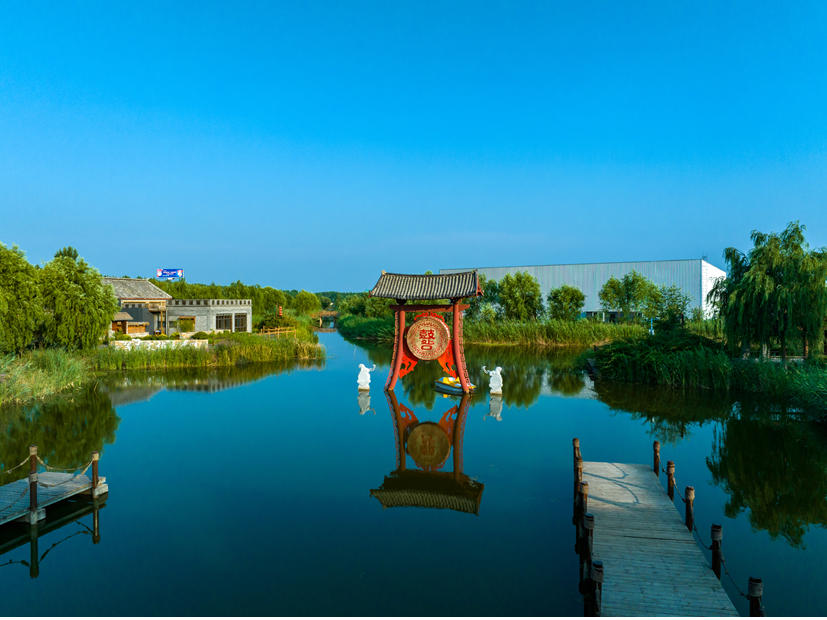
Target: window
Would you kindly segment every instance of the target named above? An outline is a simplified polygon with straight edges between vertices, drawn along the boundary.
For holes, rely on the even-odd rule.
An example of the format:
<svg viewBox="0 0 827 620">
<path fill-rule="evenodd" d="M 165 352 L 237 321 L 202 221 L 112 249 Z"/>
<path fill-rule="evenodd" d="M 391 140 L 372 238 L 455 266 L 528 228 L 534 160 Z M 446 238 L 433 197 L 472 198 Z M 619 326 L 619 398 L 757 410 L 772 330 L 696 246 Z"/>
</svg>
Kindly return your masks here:
<svg viewBox="0 0 827 620">
<path fill-rule="evenodd" d="M 247 317 L 246 313 L 243 314 L 235 314 L 235 327 L 234 331 L 239 332 L 247 332 Z"/>
<path fill-rule="evenodd" d="M 216 330 L 232 330 L 232 314 L 220 314 L 216 316 Z"/>
</svg>

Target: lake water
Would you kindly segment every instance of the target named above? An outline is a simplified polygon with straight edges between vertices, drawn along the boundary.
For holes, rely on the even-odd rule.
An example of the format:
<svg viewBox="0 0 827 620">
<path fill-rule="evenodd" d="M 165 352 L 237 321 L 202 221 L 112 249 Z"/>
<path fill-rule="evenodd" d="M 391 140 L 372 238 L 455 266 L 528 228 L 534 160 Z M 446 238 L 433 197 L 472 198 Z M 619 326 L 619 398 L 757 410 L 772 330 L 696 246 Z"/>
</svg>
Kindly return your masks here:
<svg viewBox="0 0 827 620">
<path fill-rule="evenodd" d="M 38 539 L 38 577 L 30 578 L 30 543 L 15 546 L 26 526 L 0 527 L 4 615 L 233 615 L 417 615 L 462 616 L 582 615 L 572 519 L 572 437 L 580 437 L 584 460 L 652 463 L 652 440 L 662 441 L 661 461 L 675 460 L 678 487 L 695 486 L 695 520 L 707 544 L 712 521 L 723 523 L 725 559 L 736 582 L 744 591 L 750 574 L 763 577 L 768 615 L 826 615 L 827 604 L 820 594 L 821 559 L 827 551 L 827 437 L 821 427 L 803 422 L 770 403 L 734 400 L 726 394 L 601 384 L 563 371 L 566 353 L 471 347 L 466 352 L 473 379 L 481 388 L 447 425 L 460 439 L 445 463 L 423 474 L 411 457 L 399 458 L 397 431 L 409 418 L 438 423 L 461 399 L 437 395 L 430 386 L 440 372 L 435 363 L 421 364 L 395 388 L 400 418 L 383 391 L 391 351 L 350 344 L 337 334 L 323 333 L 330 358 L 319 367 L 253 365 L 213 372 L 111 375 L 94 387 L 26 414 L 6 409 L 0 451 L 4 469 L 21 462 L 33 442 L 50 465 L 67 468 L 88 462 L 90 450 L 101 450 L 100 470 L 111 490 L 98 512 L 100 541 L 93 545 L 93 516 L 88 502 L 67 503 L 61 510 L 68 522 Z M 503 366 L 504 393 L 500 415 L 478 369 Z M 359 400 L 356 383 L 358 363 L 377 364 L 369 403 Z M 748 615 L 747 603 L 724 574 L 724 586 L 741 614 Z"/>
</svg>

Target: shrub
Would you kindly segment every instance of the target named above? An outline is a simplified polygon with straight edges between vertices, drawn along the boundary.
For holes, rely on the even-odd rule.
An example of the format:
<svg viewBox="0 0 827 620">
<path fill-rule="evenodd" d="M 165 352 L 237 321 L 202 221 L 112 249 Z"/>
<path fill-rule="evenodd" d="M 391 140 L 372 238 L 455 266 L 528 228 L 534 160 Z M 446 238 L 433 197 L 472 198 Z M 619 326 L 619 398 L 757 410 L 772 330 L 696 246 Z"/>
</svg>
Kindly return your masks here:
<svg viewBox="0 0 827 620">
<path fill-rule="evenodd" d="M 191 318 L 179 318 L 177 321 L 177 325 L 180 332 L 188 333 L 193 331 L 195 326 L 195 321 Z"/>
<path fill-rule="evenodd" d="M 200 331 L 192 335 L 191 339 L 196 340 L 204 340 L 209 339 L 209 335 L 206 332 Z"/>
</svg>

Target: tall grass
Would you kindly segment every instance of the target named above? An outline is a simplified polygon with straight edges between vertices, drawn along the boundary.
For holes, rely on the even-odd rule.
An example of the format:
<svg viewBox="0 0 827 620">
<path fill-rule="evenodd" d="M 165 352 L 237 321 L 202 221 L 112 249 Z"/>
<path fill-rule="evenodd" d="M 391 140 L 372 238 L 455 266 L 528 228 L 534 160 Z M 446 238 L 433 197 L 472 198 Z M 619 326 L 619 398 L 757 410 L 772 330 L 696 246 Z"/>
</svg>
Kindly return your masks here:
<svg viewBox="0 0 827 620">
<path fill-rule="evenodd" d="M 167 347 L 156 349 L 137 349 L 130 351 L 108 347 L 97 350 L 90 358 L 90 363 L 93 369 L 102 371 L 121 370 L 158 370 L 174 368 L 187 368 L 210 367 L 258 362 L 278 362 L 296 359 L 309 360 L 320 360 L 325 358 L 326 354 L 324 347 L 308 340 L 294 339 L 282 339 L 274 340 L 252 334 L 241 334 L 237 333 L 215 340 L 216 344 L 209 349 L 190 347 Z"/>
<path fill-rule="evenodd" d="M 620 340 L 601 347 L 593 353 L 601 378 L 624 382 L 655 384 L 674 387 L 716 389 L 758 394 L 786 400 L 807 411 L 814 417 L 821 419 L 827 418 L 827 370 L 818 364 L 792 364 L 787 367 L 778 362 L 749 359 L 731 358 L 720 343 L 688 332 L 680 332 L 673 334 L 660 334 L 653 337 Z"/>
<path fill-rule="evenodd" d="M 542 321 L 524 321 L 506 320 L 497 322 L 469 321 L 464 322 L 463 331 L 464 342 L 474 344 L 494 344 L 539 346 L 562 345 L 575 345 L 586 346 L 603 343 L 620 338 L 628 338 L 645 334 L 646 328 L 636 325 L 601 323 L 583 320 L 573 321 L 554 320 Z M 365 318 L 347 315 L 338 321 L 338 328 L 344 337 L 392 342 L 394 337 L 394 320 L 385 318 Z"/>
<path fill-rule="evenodd" d="M 0 404 L 9 403 L 19 403 L 48 397 L 67 389 L 78 388 L 85 381 L 92 377 L 87 363 L 79 357 L 58 349 L 34 351 L 20 356 L 9 355 L 0 357 Z"/>
</svg>

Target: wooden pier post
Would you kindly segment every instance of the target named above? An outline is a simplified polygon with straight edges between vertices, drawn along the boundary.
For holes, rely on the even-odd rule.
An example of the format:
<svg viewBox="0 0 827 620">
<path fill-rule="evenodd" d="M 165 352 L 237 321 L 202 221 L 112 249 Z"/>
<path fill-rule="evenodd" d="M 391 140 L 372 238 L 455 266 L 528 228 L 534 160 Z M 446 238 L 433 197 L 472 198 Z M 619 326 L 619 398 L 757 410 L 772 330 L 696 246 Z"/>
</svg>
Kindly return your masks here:
<svg viewBox="0 0 827 620">
<path fill-rule="evenodd" d="M 92 461 L 92 495 L 94 499 L 95 495 L 96 497 L 95 492 L 97 489 L 99 483 L 98 464 L 99 458 L 99 454 L 96 450 L 91 453 Z"/>
<path fill-rule="evenodd" d="M 748 584 L 748 592 L 747 597 L 750 602 L 750 617 L 760 617 L 765 615 L 762 609 L 761 600 L 763 593 L 763 584 L 761 578 L 757 578 L 750 576 Z"/>
<path fill-rule="evenodd" d="M 667 466 L 666 470 L 667 474 L 667 492 L 670 500 L 674 501 L 674 491 L 675 483 L 674 476 L 675 468 L 674 461 L 667 461 Z"/>
<path fill-rule="evenodd" d="M 653 445 L 654 457 L 654 461 L 653 468 L 656 475 L 659 479 L 660 467 L 660 442 L 655 440 Z"/>
<path fill-rule="evenodd" d="M 581 456 L 580 453 L 580 442 L 579 438 L 574 438 L 572 442 L 573 444 L 573 456 L 575 463 L 577 458 Z"/>
<path fill-rule="evenodd" d="M 595 560 L 592 564 L 590 577 L 593 584 L 593 589 L 592 593 L 593 597 L 593 617 L 601 617 L 602 591 L 602 586 L 604 578 L 603 562 L 599 560 Z"/>
<path fill-rule="evenodd" d="M 713 523 L 711 527 L 711 538 L 712 542 L 711 546 L 712 558 L 712 567 L 713 571 L 719 580 L 721 579 L 721 565 L 722 553 L 721 549 L 722 543 L 722 526 L 718 523 Z"/>
<path fill-rule="evenodd" d="M 588 482 L 584 481 L 580 483 L 580 502 L 579 500 L 580 508 L 580 514 L 582 515 L 587 513 L 588 509 L 588 490 L 589 486 Z"/>
<path fill-rule="evenodd" d="M 584 569 L 581 578 L 584 578 L 590 574 L 592 558 L 594 526 L 595 524 L 593 514 L 586 512 L 583 516 L 584 537 L 581 543 L 581 557 L 584 563 Z"/>
<path fill-rule="evenodd" d="M 30 523 L 37 523 L 37 445 L 30 445 L 30 471 L 29 475 L 30 493 Z"/>
<path fill-rule="evenodd" d="M 686 513 L 685 514 L 685 519 L 686 525 L 691 534 L 693 530 L 694 524 L 694 498 L 695 496 L 694 487 L 688 486 L 685 489 L 685 493 L 684 497 Z"/>
<path fill-rule="evenodd" d="M 582 514 L 580 507 L 579 497 L 580 487 L 582 481 L 583 461 L 579 456 L 575 459 L 574 482 L 574 511 L 572 523 L 577 526 Z"/>
</svg>

